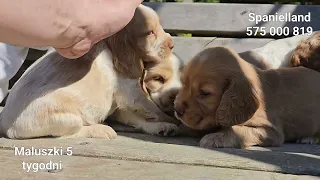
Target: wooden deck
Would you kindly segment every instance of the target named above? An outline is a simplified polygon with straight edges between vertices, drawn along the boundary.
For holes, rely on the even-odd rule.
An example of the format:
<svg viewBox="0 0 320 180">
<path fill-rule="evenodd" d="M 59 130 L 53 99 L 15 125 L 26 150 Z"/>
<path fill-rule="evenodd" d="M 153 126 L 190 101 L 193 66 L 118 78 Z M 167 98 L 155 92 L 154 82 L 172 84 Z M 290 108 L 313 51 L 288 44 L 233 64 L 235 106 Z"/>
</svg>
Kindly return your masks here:
<svg viewBox="0 0 320 180">
<path fill-rule="evenodd" d="M 118 137 L 114 140 L 92 139 L 52 139 L 11 140 L 4 138 L 0 138 L 0 165 L 1 169 L 0 180 L 19 179 L 102 179 L 114 180 L 125 179 L 132 180 L 136 179 L 143 180 L 172 179 L 176 180 L 195 179 L 207 180 L 212 179 L 234 179 L 289 180 L 320 179 L 315 176 L 320 176 L 320 145 L 306 145 L 288 144 L 275 148 L 265 148 L 255 147 L 248 150 L 230 149 L 220 149 L 208 150 L 197 147 L 198 139 L 183 137 L 168 138 L 158 137 L 136 133 L 119 133 Z M 39 156 L 15 155 L 15 147 L 18 148 L 24 147 L 25 149 L 33 147 L 42 149 L 55 148 L 63 148 L 63 155 L 49 156 Z M 61 169 L 50 170 L 44 169 L 37 171 L 31 168 L 29 173 L 26 165 L 24 171 L 22 163 L 47 163 L 51 161 L 57 163 L 61 161 Z M 72 155 L 68 157 L 66 147 L 72 147 Z"/>
</svg>

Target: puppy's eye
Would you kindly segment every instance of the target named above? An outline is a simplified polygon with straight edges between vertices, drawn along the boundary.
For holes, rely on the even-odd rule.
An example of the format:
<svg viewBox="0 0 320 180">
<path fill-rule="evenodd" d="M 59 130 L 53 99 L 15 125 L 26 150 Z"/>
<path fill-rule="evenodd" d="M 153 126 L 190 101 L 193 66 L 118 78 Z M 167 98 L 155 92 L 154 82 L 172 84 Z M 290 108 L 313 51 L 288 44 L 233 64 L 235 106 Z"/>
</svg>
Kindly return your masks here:
<svg viewBox="0 0 320 180">
<path fill-rule="evenodd" d="M 160 76 L 157 76 L 153 78 L 155 81 L 158 81 L 163 84 L 165 82 L 164 78 Z"/>
<path fill-rule="evenodd" d="M 211 93 L 203 90 L 200 90 L 199 93 L 199 97 L 202 98 L 206 97 L 211 95 Z"/>
</svg>

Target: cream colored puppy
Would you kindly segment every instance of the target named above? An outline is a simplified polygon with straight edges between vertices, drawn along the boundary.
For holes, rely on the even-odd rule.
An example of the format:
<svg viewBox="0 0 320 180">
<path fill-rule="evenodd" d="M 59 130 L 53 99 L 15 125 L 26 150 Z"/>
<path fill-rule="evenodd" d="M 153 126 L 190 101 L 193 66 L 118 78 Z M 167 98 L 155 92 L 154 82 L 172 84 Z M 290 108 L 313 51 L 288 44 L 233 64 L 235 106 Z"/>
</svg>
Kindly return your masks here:
<svg viewBox="0 0 320 180">
<path fill-rule="evenodd" d="M 177 122 L 164 113 L 142 91 L 139 80 L 142 74 L 144 62 L 154 62 L 158 65 L 172 55 L 173 42 L 170 35 L 164 32 L 154 11 L 147 7 L 139 5 L 131 22 L 122 30 L 111 37 L 96 44 L 89 53 L 76 60 L 65 59 L 53 50 L 31 66 L 14 86 L 11 91 L 6 104 L 1 114 L 0 126 L 2 131 L 7 137 L 21 139 L 47 136 L 62 137 L 87 137 L 113 139 L 117 134 L 111 127 L 101 124 L 105 119 L 116 111 L 121 112 L 128 124 L 138 127 L 151 134 L 164 135 L 170 135 L 178 129 L 176 125 L 167 122 Z M 135 114 L 138 118 L 133 120 L 128 114 Z"/>
<path fill-rule="evenodd" d="M 180 79 L 182 69 L 184 64 L 182 60 L 178 58 L 174 53 L 169 60 L 156 66 L 153 66 L 147 69 L 145 77 L 143 80 L 145 87 L 149 94 L 151 98 L 163 111 L 172 116 L 174 116 L 173 106 L 173 102 L 178 91 L 182 85 Z"/>
<path fill-rule="evenodd" d="M 284 67 L 291 67 L 291 58 L 292 54 L 295 49 L 300 43 L 302 41 L 312 36 L 314 33 L 310 35 L 307 34 L 294 36 L 292 37 L 285 38 L 272 41 L 263 46 L 262 47 L 243 52 L 239 53 L 240 57 L 252 64 L 261 69 L 276 69 Z"/>
</svg>

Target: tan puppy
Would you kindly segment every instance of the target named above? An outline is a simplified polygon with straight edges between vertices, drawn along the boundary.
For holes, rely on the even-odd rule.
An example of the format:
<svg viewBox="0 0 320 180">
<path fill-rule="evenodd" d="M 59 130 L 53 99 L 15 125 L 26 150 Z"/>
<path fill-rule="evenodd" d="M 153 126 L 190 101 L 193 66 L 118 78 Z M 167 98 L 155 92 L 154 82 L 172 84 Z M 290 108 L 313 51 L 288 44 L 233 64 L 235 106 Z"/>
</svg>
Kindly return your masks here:
<svg viewBox="0 0 320 180">
<path fill-rule="evenodd" d="M 166 135 L 177 129 L 176 125 L 159 121 L 175 122 L 175 120 L 164 113 L 149 99 L 141 89 L 139 82 L 143 69 L 143 62 L 164 61 L 172 54 L 173 42 L 169 34 L 165 33 L 160 25 L 157 14 L 150 8 L 140 5 L 137 9 L 131 22 L 121 31 L 94 46 L 90 52 L 81 58 L 74 60 L 65 59 L 54 51 L 46 55 L 31 66 L 14 86 L 11 91 L 5 107 L 2 111 L 0 125 L 2 132 L 10 138 L 30 138 L 46 136 L 65 137 L 87 137 L 111 139 L 115 137 L 116 133 L 111 127 L 101 124 L 113 111 L 135 113 L 140 118 L 136 121 L 130 117 L 121 120 L 152 134 Z M 140 122 L 151 121 L 145 124 Z"/>
<path fill-rule="evenodd" d="M 285 141 L 295 140 L 306 137 L 312 137 L 320 134 L 320 114 L 319 110 L 320 94 L 320 87 L 319 83 L 320 77 L 320 73 L 303 67 L 272 70 L 261 70 L 243 60 L 237 53 L 230 49 L 223 47 L 215 47 L 203 51 L 196 55 L 185 68 L 183 74 L 183 86 L 179 92 L 175 101 L 176 116 L 186 125 L 192 128 L 200 130 L 221 127 L 220 131 L 206 135 L 200 140 L 200 146 L 205 148 L 222 147 L 234 147 L 238 148 L 256 145 L 265 146 L 279 146 Z"/>
<path fill-rule="evenodd" d="M 317 71 L 320 72 L 320 32 L 315 32 L 311 37 L 305 40 L 304 40 L 297 46 L 292 54 L 291 61 L 291 65 L 294 67 L 303 66 Z"/>
</svg>

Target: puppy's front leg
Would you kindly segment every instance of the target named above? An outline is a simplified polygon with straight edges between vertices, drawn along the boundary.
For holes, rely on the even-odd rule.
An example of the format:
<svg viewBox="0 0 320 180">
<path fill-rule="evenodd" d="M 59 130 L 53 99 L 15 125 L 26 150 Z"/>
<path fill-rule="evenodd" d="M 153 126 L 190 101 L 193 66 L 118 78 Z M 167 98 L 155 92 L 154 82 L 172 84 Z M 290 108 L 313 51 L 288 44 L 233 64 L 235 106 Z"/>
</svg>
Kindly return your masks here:
<svg viewBox="0 0 320 180">
<path fill-rule="evenodd" d="M 200 146 L 206 148 L 244 148 L 256 145 L 265 146 L 278 146 L 282 144 L 284 140 L 283 135 L 273 128 L 269 127 L 252 127 L 236 125 L 229 128 L 222 129 L 221 131 L 214 133 L 208 134 L 203 137 L 200 142 Z"/>
<path fill-rule="evenodd" d="M 172 117 L 171 117 L 165 113 L 151 100 L 146 97 L 141 96 L 135 103 L 135 107 L 131 107 L 136 110 L 137 113 L 144 117 L 149 121 L 154 122 L 166 122 L 173 123 L 175 124 L 179 122 L 180 121 L 178 121 Z"/>
<path fill-rule="evenodd" d="M 117 109 L 115 113 L 112 116 L 118 121 L 124 124 L 126 124 L 142 130 L 143 131 L 149 134 L 161 136 L 174 136 L 178 134 L 179 133 L 179 129 L 175 124 L 164 122 L 150 122 L 148 121 L 138 114 L 137 114 L 130 110 L 126 109 Z"/>
<path fill-rule="evenodd" d="M 117 96 L 118 98 L 118 102 L 119 106 L 124 107 L 130 106 L 130 110 L 131 109 L 136 111 L 136 114 L 139 114 L 144 117 L 144 119 L 154 122 L 161 122 L 178 123 L 180 122 L 163 112 L 149 97 L 142 89 L 138 81 L 133 80 L 129 79 L 119 79 L 122 81 L 121 84 L 125 84 L 128 86 L 126 87 L 122 87 L 121 90 Z M 125 97 L 127 98 L 122 98 Z"/>
</svg>

